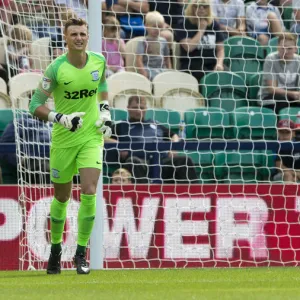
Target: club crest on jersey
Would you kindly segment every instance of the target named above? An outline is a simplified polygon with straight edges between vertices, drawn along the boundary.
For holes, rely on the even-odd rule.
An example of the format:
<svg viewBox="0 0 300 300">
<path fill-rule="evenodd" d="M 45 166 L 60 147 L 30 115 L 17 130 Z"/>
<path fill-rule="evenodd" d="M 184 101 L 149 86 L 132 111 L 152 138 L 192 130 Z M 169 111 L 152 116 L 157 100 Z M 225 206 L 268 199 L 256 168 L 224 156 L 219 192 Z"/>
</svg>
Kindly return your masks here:
<svg viewBox="0 0 300 300">
<path fill-rule="evenodd" d="M 52 168 L 51 173 L 52 171 L 52 177 L 55 178 L 60 178 L 59 171 L 59 170 Z"/>
<path fill-rule="evenodd" d="M 92 71 L 91 73 L 92 77 L 92 81 L 98 81 L 99 79 L 99 72 L 97 69 L 96 71 Z"/>
<path fill-rule="evenodd" d="M 48 77 L 43 77 L 42 82 L 42 88 L 45 90 L 49 90 L 50 86 L 51 86 L 51 79 L 47 78 Z"/>
</svg>

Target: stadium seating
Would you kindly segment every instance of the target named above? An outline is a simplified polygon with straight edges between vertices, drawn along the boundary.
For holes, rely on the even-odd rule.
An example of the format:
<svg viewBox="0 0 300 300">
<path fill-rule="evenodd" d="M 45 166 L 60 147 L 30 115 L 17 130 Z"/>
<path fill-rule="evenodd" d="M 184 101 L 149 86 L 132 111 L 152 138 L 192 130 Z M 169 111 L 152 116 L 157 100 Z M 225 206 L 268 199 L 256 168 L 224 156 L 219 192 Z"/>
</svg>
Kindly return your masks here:
<svg viewBox="0 0 300 300">
<path fill-rule="evenodd" d="M 126 51 L 125 60 L 125 67 L 126 71 L 133 72 L 137 72 L 137 69 L 135 65 L 135 61 L 137 45 L 138 41 L 139 41 L 145 38 L 143 36 L 139 36 L 129 40 L 125 45 L 125 53 Z"/>
<path fill-rule="evenodd" d="M 274 168 L 274 159 L 273 155 L 271 151 L 256 151 L 248 150 L 246 151 L 224 151 L 215 153 L 214 160 L 215 172 L 215 176 L 219 184 L 220 183 L 255 183 L 263 181 L 269 181 L 273 172 Z"/>
<path fill-rule="evenodd" d="M 11 103 L 10 98 L 7 94 L 7 86 L 5 81 L 1 78 L 0 79 L 0 109 L 5 109 L 11 107 Z"/>
<path fill-rule="evenodd" d="M 203 96 L 198 93 L 198 83 L 196 79 L 191 75 L 183 72 L 177 71 L 167 71 L 157 75 L 153 80 L 153 91 L 157 102 L 157 106 L 168 109 L 173 109 L 182 112 L 187 109 L 188 109 L 206 106 L 203 97 Z M 184 109 L 183 106 L 183 100 L 184 102 Z"/>
<path fill-rule="evenodd" d="M 33 63 L 32 69 L 39 70 L 45 70 L 50 63 L 51 61 L 49 50 L 50 39 L 49 37 L 45 37 L 36 40 L 32 42 L 31 47 L 31 55 L 32 65 Z"/>
<path fill-rule="evenodd" d="M 128 99 L 130 95 L 136 95 L 145 96 L 147 100 L 148 107 L 154 107 L 155 105 L 151 92 L 152 88 L 151 87 L 151 82 L 144 76 L 136 73 L 124 71 L 125 72 L 119 72 L 114 74 L 107 78 L 108 92 L 109 90 L 108 97 L 112 107 L 123 109 L 127 109 Z"/>
<path fill-rule="evenodd" d="M 221 139 L 228 138 L 232 137 L 232 131 L 229 114 L 224 110 L 216 108 L 200 108 L 187 111 L 184 114 L 184 118 L 186 126 L 186 139 Z"/>
<path fill-rule="evenodd" d="M 182 154 L 189 156 L 192 160 L 195 166 L 195 170 L 200 184 L 206 184 L 215 183 L 214 170 L 214 168 L 212 164 L 214 155 L 211 151 L 200 151 L 196 152 L 192 151 L 187 151 L 183 152 L 178 152 L 179 155 L 184 155 Z"/>
<path fill-rule="evenodd" d="M 252 38 L 248 37 L 240 37 L 237 36 L 228 38 L 224 43 L 225 58 L 224 64 L 227 65 L 230 71 L 241 76 L 248 86 L 251 76 L 262 70 L 263 62 L 265 56 L 264 53 L 263 48 L 260 43 L 256 40 Z"/>
<path fill-rule="evenodd" d="M 6 64 L 6 58 L 5 45 L 6 41 L 4 37 L 0 38 L 0 64 Z"/>
<path fill-rule="evenodd" d="M 173 68 L 176 70 L 180 70 L 180 44 L 176 42 L 173 42 L 172 46 L 173 58 Z"/>
<path fill-rule="evenodd" d="M 251 105 L 257 105 L 259 101 L 255 101 L 258 100 L 258 93 L 262 85 L 262 81 L 263 77 L 262 73 L 256 73 L 258 74 L 254 74 L 250 77 L 248 89 L 248 98 L 250 99 Z"/>
<path fill-rule="evenodd" d="M 0 77 L 0 93 L 7 94 L 7 86 L 5 81 Z"/>
<path fill-rule="evenodd" d="M 234 126 L 234 136 L 238 139 L 250 139 L 257 140 L 259 139 L 272 140 L 277 138 L 277 133 L 276 128 L 277 118 L 275 114 L 272 110 L 262 107 L 250 107 L 246 108 L 245 107 L 239 108 L 232 114 L 232 123 Z"/>
<path fill-rule="evenodd" d="M 293 121 L 294 122 L 296 122 L 297 118 L 297 115 L 300 114 L 300 108 L 296 107 L 291 107 L 289 108 L 285 108 L 280 110 L 279 113 L 279 120 L 285 119 L 289 119 Z"/>
<path fill-rule="evenodd" d="M 0 109 L 0 136 L 1 136 L 4 130 L 8 123 L 11 123 L 9 122 L 13 121 L 13 113 L 11 109 Z"/>
<path fill-rule="evenodd" d="M 148 109 L 146 113 L 145 119 L 151 119 L 156 121 L 162 125 L 168 128 L 173 132 L 178 134 L 180 126 L 181 116 L 180 118 L 180 113 L 176 111 L 167 109 Z"/>
<path fill-rule="evenodd" d="M 293 20 L 293 7 L 284 6 L 283 9 L 282 18 L 284 23 L 285 29 L 289 31 L 291 27 Z"/>
<path fill-rule="evenodd" d="M 42 77 L 42 75 L 37 73 L 23 73 L 15 76 L 11 78 L 9 82 L 10 88 L 11 99 L 14 103 L 14 106 L 20 109 L 28 110 L 29 104 L 29 100 L 31 97 L 31 93 L 35 90 L 39 83 Z"/>
<path fill-rule="evenodd" d="M 128 116 L 128 114 L 127 110 L 112 108 L 110 108 L 111 117 L 113 121 L 117 122 L 118 121 L 127 120 Z"/>
<path fill-rule="evenodd" d="M 234 73 L 230 72 L 213 72 L 203 77 L 200 82 L 202 95 L 207 99 L 208 106 L 213 107 L 220 108 L 225 110 L 229 112 L 233 111 L 239 107 L 248 106 L 248 102 L 246 98 L 246 87 L 243 79 L 238 75 Z"/>
</svg>

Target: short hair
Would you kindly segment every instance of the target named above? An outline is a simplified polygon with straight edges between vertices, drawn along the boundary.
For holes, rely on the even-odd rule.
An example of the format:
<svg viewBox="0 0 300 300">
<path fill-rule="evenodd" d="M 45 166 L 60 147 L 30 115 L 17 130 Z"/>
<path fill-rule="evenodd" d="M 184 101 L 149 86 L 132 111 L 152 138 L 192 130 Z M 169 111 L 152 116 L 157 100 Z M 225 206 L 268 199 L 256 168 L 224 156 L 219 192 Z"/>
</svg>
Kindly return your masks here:
<svg viewBox="0 0 300 300">
<path fill-rule="evenodd" d="M 121 177 L 125 177 L 125 178 L 129 179 L 130 182 L 132 182 L 132 177 L 131 173 L 126 169 L 124 168 L 120 168 L 116 170 L 115 170 L 112 175 L 112 179 L 115 176 Z"/>
<path fill-rule="evenodd" d="M 120 169 L 115 170 L 112 175 L 112 176 L 121 175 L 125 175 L 126 177 L 130 177 L 130 179 L 132 175 L 131 174 L 127 169 L 123 168 L 118 168 Z"/>
<path fill-rule="evenodd" d="M 68 27 L 73 26 L 82 26 L 84 25 L 88 27 L 88 25 L 86 21 L 84 19 L 80 18 L 71 18 L 67 20 L 64 26 L 64 33 L 66 33 L 68 28 Z"/>
<path fill-rule="evenodd" d="M 290 32 L 287 32 L 280 34 L 278 38 L 278 44 L 280 44 L 283 40 L 283 42 L 288 41 L 293 41 L 297 46 L 297 38 L 298 38 L 296 34 Z"/>
<path fill-rule="evenodd" d="M 196 17 L 196 11 L 195 6 L 204 5 L 208 6 L 208 14 L 206 18 L 209 25 L 212 24 L 213 20 L 213 17 L 211 4 L 210 0 L 194 0 L 188 4 L 186 9 L 185 10 L 185 16 L 192 24 L 197 25 L 198 19 L 198 17 Z"/>
<path fill-rule="evenodd" d="M 146 14 L 145 21 L 146 24 L 156 25 L 159 24 L 166 22 L 165 21 L 164 17 L 157 11 L 151 11 L 153 12 L 149 12 Z"/>
</svg>

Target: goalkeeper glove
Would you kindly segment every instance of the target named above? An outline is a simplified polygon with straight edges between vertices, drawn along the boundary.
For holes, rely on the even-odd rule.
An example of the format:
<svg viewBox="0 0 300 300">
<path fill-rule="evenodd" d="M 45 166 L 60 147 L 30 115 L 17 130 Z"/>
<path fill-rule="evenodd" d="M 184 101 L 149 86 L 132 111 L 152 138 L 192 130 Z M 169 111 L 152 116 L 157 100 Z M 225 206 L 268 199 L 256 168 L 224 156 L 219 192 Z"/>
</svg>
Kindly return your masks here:
<svg viewBox="0 0 300 300">
<path fill-rule="evenodd" d="M 83 123 L 83 119 L 81 117 L 85 115 L 85 112 L 76 112 L 69 115 L 59 113 L 51 112 L 50 112 L 48 116 L 48 120 L 51 121 L 55 123 L 59 123 L 67 129 L 68 129 L 72 132 L 74 132 L 81 128 Z"/>
<path fill-rule="evenodd" d="M 99 108 L 100 110 L 100 114 L 99 118 L 96 122 L 96 127 L 98 127 L 98 132 L 102 134 L 103 134 L 104 137 L 110 137 L 112 133 L 111 126 L 112 124 L 111 119 L 111 115 L 109 109 L 109 105 L 107 101 L 101 101 Z"/>
</svg>

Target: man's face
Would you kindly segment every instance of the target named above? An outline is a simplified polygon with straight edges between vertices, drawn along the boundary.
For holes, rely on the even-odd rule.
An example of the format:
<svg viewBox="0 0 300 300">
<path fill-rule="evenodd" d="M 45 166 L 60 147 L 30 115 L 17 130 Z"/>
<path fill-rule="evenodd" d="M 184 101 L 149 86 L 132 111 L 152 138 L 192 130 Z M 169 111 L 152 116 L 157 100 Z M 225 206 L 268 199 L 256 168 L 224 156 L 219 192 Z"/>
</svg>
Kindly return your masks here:
<svg viewBox="0 0 300 300">
<path fill-rule="evenodd" d="M 88 32 L 87 26 L 86 25 L 78 26 L 73 25 L 69 27 L 68 27 L 64 37 L 67 44 L 69 50 L 72 50 L 83 51 L 86 49 L 88 42 L 89 37 Z"/>
<path fill-rule="evenodd" d="M 129 119 L 136 122 L 139 122 L 143 121 L 146 113 L 147 108 L 147 104 L 146 99 L 142 98 L 141 97 L 140 101 L 132 101 L 130 105 L 128 105 L 128 109 Z"/>
<path fill-rule="evenodd" d="M 292 130 L 288 129 L 278 129 L 278 140 L 281 141 L 292 141 L 294 137 L 294 132 Z"/>
<path fill-rule="evenodd" d="M 278 51 L 280 59 L 289 60 L 293 59 L 294 55 L 296 52 L 297 51 L 296 47 L 295 42 L 288 40 L 284 41 L 283 39 L 279 44 L 278 47 Z"/>
</svg>

